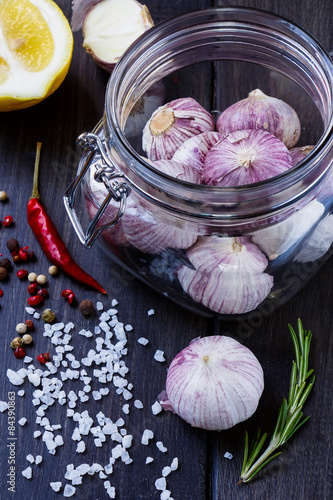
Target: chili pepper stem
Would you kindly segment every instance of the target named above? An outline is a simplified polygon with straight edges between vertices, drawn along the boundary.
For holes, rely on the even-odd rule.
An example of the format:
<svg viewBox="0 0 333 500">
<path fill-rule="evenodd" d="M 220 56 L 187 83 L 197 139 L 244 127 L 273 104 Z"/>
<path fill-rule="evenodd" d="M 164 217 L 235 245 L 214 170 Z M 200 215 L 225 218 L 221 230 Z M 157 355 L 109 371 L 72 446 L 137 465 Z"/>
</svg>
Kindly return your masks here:
<svg viewBox="0 0 333 500">
<path fill-rule="evenodd" d="M 42 143 L 41 142 L 37 142 L 36 149 L 36 153 L 34 170 L 33 185 L 33 190 L 30 199 L 36 198 L 40 199 L 40 195 L 38 189 L 39 168 L 40 160 L 40 155 Z"/>
</svg>

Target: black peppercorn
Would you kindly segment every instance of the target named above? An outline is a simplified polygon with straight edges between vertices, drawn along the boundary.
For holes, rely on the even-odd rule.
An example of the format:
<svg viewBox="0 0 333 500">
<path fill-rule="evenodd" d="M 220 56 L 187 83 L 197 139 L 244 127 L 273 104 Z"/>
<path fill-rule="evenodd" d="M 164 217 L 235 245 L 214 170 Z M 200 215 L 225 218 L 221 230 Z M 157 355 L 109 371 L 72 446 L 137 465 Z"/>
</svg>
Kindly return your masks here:
<svg viewBox="0 0 333 500">
<path fill-rule="evenodd" d="M 12 269 L 12 265 L 10 260 L 7 258 L 5 258 L 0 260 L 0 267 L 2 267 L 6 269 L 8 271 Z"/>
<path fill-rule="evenodd" d="M 85 299 L 80 302 L 79 307 L 80 312 L 85 316 L 89 316 L 93 314 L 94 312 L 94 307 L 93 302 L 87 299 Z"/>
<path fill-rule="evenodd" d="M 2 267 L 0 267 L 0 281 L 2 281 L 6 280 L 8 276 L 8 272 L 6 268 Z"/>
<path fill-rule="evenodd" d="M 18 252 L 20 248 L 20 246 L 18 242 L 15 238 L 10 238 L 7 242 L 7 246 L 8 250 L 12 253 L 13 252 Z"/>
</svg>

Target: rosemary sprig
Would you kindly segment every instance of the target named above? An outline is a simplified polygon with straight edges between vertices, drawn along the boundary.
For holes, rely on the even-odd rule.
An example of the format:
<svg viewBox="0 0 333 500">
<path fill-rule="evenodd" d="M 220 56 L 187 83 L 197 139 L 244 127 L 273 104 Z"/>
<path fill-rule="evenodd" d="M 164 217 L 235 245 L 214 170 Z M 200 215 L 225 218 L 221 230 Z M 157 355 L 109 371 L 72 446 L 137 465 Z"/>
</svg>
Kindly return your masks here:
<svg viewBox="0 0 333 500">
<path fill-rule="evenodd" d="M 312 335 L 311 331 L 304 330 L 300 318 L 297 325 L 298 327 L 298 337 L 291 325 L 288 325 L 292 338 L 295 350 L 295 354 L 296 360 L 293 361 L 291 375 L 288 399 L 283 399 L 279 412 L 276 424 L 269 443 L 265 451 L 260 456 L 260 453 L 265 443 L 267 437 L 267 433 L 261 434 L 260 428 L 250 447 L 249 444 L 248 433 L 245 434 L 245 442 L 244 457 L 240 481 L 236 484 L 248 482 L 264 467 L 282 452 L 276 450 L 281 446 L 308 420 L 309 416 L 303 418 L 302 408 L 313 386 L 315 379 L 312 369 L 308 370 L 308 362 L 310 346 Z"/>
</svg>

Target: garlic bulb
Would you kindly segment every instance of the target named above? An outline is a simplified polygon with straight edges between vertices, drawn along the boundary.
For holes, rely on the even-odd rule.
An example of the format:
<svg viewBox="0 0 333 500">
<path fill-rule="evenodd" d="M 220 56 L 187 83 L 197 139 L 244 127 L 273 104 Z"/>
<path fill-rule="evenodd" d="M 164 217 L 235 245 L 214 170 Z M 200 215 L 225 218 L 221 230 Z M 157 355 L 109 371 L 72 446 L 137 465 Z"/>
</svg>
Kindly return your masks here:
<svg viewBox="0 0 333 500">
<path fill-rule="evenodd" d="M 217 130 L 224 135 L 237 130 L 250 129 L 262 129 L 267 131 L 274 135 L 284 143 L 289 148 L 294 147 L 299 138 L 301 129 L 300 121 L 296 112 L 293 108 L 283 101 L 279 99 L 265 95 L 259 88 L 249 93 L 248 97 L 230 106 L 219 116 L 216 126 Z"/>
<path fill-rule="evenodd" d="M 142 143 L 142 147 L 149 159 L 153 161 L 161 159 L 171 159 L 179 146 L 187 139 L 193 136 L 208 131 L 213 131 L 215 127 L 214 121 L 212 117 L 198 102 L 191 98 L 181 98 L 170 102 L 165 105 L 160 107 L 152 114 L 143 131 Z"/>
<path fill-rule="evenodd" d="M 224 136 L 217 132 L 210 131 L 192 137 L 186 140 L 176 151 L 172 158 L 175 161 L 185 164 L 189 165 L 200 172 L 202 172 L 206 156 L 211 147 L 215 145 L 218 141 L 222 140 Z"/>
<path fill-rule="evenodd" d="M 220 314 L 241 314 L 254 310 L 268 295 L 273 285 L 273 277 L 263 272 L 267 266 L 267 259 L 257 246 L 251 243 L 248 237 L 233 238 L 229 237 L 200 237 L 195 245 L 187 250 L 186 254 L 194 269 L 184 265 L 180 266 L 177 272 L 178 279 L 183 289 L 195 301 Z"/>
<path fill-rule="evenodd" d="M 83 47 L 104 70 L 111 71 L 122 55 L 127 49 L 140 35 L 153 26 L 153 22 L 147 7 L 134 0 L 75 0 L 73 4 L 72 27 L 74 32 L 82 27 L 84 40 L 83 41 Z"/>
<path fill-rule="evenodd" d="M 299 262 L 313 262 L 318 259 L 325 255 L 331 246 L 333 242 L 333 215 L 329 215 L 321 221 L 309 238 L 303 246 L 301 250 L 297 255 L 295 259 Z"/>
<path fill-rule="evenodd" d="M 284 220 L 278 223 L 256 231 L 252 236 L 252 240 L 267 256 L 269 260 L 273 260 L 288 251 L 295 245 L 301 241 L 303 237 L 307 234 L 320 218 L 324 212 L 324 205 L 315 199 L 308 204 L 294 213 Z"/>
<path fill-rule="evenodd" d="M 235 340 L 225 336 L 209 336 L 194 341 L 177 355 L 171 363 L 167 373 L 165 401 L 161 400 L 161 406 L 171 410 L 193 426 L 209 430 L 219 430 L 228 429 L 252 416 L 256 410 L 264 387 L 263 370 L 258 360 L 250 350 Z"/>
<path fill-rule="evenodd" d="M 280 140 L 270 133 L 263 130 L 246 129 L 234 132 L 229 134 L 210 149 L 206 156 L 204 164 L 202 177 L 205 184 L 217 186 L 238 186 L 258 182 L 275 176 L 289 169 L 292 165 L 291 158 L 287 148 Z"/>
<path fill-rule="evenodd" d="M 132 193 L 128 200 L 126 210 L 122 218 L 122 223 L 127 240 L 135 247 L 143 252 L 151 254 L 158 254 L 167 247 L 185 249 L 193 245 L 198 236 L 197 232 L 192 233 L 185 221 L 183 225 L 170 221 L 169 217 L 158 207 L 143 201 L 139 201 Z M 154 167 L 160 171 L 177 179 L 189 182 L 196 183 L 200 183 L 200 176 L 199 172 L 187 165 L 183 165 L 172 160 L 160 160 L 156 162 L 151 162 Z"/>
<path fill-rule="evenodd" d="M 309 145 L 307 146 L 303 146 L 290 149 L 289 151 L 292 161 L 293 166 L 294 166 L 301 161 L 311 152 L 314 147 L 315 146 Z"/>
</svg>

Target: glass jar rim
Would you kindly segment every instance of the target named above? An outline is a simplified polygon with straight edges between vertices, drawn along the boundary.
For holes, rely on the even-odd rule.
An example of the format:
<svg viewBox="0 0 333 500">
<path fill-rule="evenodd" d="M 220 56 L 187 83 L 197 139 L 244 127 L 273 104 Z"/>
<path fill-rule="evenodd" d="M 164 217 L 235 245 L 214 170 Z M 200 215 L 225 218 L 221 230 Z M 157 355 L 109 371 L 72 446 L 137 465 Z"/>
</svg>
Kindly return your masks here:
<svg viewBox="0 0 333 500">
<path fill-rule="evenodd" d="M 330 166 L 330 151 L 333 140 L 333 65 L 330 56 L 316 39 L 304 29 L 285 19 L 268 12 L 252 8 L 234 7 L 221 7 L 199 10 L 171 18 L 156 25 L 145 33 L 126 51 L 111 74 L 107 87 L 105 99 L 105 117 L 110 150 L 114 149 L 121 160 L 124 173 L 131 186 L 153 202 L 177 212 L 200 217 L 226 218 L 230 219 L 263 215 L 267 212 L 280 211 L 308 195 L 327 173 Z M 158 171 L 134 150 L 124 135 L 118 111 L 130 78 L 134 77 L 136 71 L 142 70 L 143 56 L 147 60 L 149 55 L 153 56 L 164 42 L 164 50 L 168 49 L 167 43 L 174 45 L 175 37 L 184 38 L 184 29 L 196 29 L 200 37 L 209 27 L 230 25 L 231 20 L 234 24 L 233 29 L 237 30 L 246 25 L 254 30 L 260 28 L 271 29 L 282 34 L 291 45 L 300 44 L 303 56 L 315 56 L 316 68 L 320 70 L 329 99 L 326 106 L 327 122 L 324 132 L 311 152 L 299 163 L 287 171 L 274 177 L 257 183 L 233 187 L 217 187 L 193 184 L 173 178 Z M 249 200 L 252 202 L 270 198 L 269 207 L 259 202 L 254 210 L 249 210 Z"/>
</svg>

